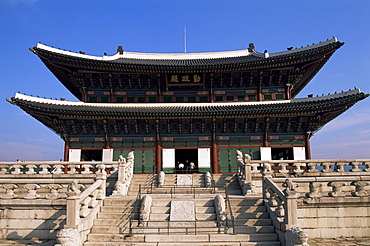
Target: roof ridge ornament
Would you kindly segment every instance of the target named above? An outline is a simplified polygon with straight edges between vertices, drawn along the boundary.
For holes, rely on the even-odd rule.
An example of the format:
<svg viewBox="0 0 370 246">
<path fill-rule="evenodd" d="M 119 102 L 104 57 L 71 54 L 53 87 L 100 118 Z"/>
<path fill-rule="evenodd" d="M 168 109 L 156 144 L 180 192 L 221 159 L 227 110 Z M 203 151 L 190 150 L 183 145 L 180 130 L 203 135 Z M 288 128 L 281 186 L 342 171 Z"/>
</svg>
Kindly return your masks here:
<svg viewBox="0 0 370 246">
<path fill-rule="evenodd" d="M 255 47 L 254 43 L 249 43 L 248 51 L 251 52 L 257 52 L 255 51 Z"/>
<path fill-rule="evenodd" d="M 118 46 L 117 50 L 117 54 L 118 52 L 120 55 L 124 55 L 123 54 L 124 51 L 122 46 Z"/>
</svg>

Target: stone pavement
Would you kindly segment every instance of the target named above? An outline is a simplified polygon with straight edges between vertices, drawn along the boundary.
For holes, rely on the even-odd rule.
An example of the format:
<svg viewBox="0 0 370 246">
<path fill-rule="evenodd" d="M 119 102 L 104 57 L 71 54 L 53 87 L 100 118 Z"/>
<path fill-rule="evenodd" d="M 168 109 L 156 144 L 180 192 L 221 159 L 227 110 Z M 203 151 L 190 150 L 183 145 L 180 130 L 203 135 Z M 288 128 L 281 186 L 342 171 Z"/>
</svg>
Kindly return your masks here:
<svg viewBox="0 0 370 246">
<path fill-rule="evenodd" d="M 37 240 L 0 240 L 0 246 L 27 246 L 25 245 L 32 246 L 52 246 L 57 243 L 56 242 L 55 240 L 47 240 L 43 241 Z"/>
<path fill-rule="evenodd" d="M 334 238 L 332 239 L 310 239 L 308 240 L 308 244 L 311 246 L 370 246 L 370 238 Z"/>
<path fill-rule="evenodd" d="M 370 238 L 334 238 L 332 239 L 309 239 L 307 243 L 311 246 L 370 246 Z M 37 246 L 52 246 L 56 243 L 55 240 L 46 241 L 42 242 L 43 241 L 21 240 L 0 240 L 0 246 L 24 246 L 28 245 Z"/>
</svg>

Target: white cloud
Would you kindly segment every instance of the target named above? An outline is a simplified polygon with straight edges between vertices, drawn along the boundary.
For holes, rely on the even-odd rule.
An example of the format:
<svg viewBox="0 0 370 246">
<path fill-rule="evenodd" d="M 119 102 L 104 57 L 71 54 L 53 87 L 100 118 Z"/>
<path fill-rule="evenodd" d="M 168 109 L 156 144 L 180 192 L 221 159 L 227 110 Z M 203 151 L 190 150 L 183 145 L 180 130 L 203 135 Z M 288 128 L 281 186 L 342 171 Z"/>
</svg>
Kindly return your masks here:
<svg viewBox="0 0 370 246">
<path fill-rule="evenodd" d="M 363 124 L 368 123 L 370 127 L 370 109 L 365 110 L 367 111 L 361 112 L 352 113 L 348 112 L 347 114 L 343 115 L 340 117 L 335 119 L 328 124 L 322 129 L 318 132 L 323 133 L 337 131 L 348 128 L 354 128 L 354 126 Z"/>
</svg>

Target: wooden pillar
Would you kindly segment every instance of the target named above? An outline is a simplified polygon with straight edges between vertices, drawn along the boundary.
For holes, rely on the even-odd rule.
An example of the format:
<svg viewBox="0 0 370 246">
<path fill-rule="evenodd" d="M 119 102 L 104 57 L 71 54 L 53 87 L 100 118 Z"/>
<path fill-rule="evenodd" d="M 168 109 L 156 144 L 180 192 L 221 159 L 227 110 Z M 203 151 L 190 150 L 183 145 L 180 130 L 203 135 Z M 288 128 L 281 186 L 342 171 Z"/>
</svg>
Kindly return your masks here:
<svg viewBox="0 0 370 246">
<path fill-rule="evenodd" d="M 70 147 L 69 145 L 69 141 L 66 141 L 65 139 L 64 154 L 64 161 L 68 161 L 69 159 L 69 151 Z"/>
<path fill-rule="evenodd" d="M 268 134 L 266 133 L 264 133 L 263 138 L 263 147 L 269 147 L 268 136 Z"/>
<path fill-rule="evenodd" d="M 213 84 L 214 78 L 213 80 L 214 75 L 212 72 L 210 75 L 210 88 L 209 95 L 210 93 L 209 97 L 209 101 L 212 103 L 214 103 L 214 97 Z"/>
<path fill-rule="evenodd" d="M 293 88 L 293 85 L 289 84 L 287 84 L 286 86 L 286 90 L 285 94 L 286 92 L 285 98 L 286 96 L 286 100 L 292 99 L 291 98 L 291 92 Z"/>
<path fill-rule="evenodd" d="M 312 158 L 311 155 L 311 148 L 310 139 L 313 135 L 312 132 L 308 132 L 307 134 L 306 132 L 305 139 L 305 151 L 306 159 L 308 159 L 308 160 Z"/>
<path fill-rule="evenodd" d="M 163 98 L 161 90 L 161 74 L 157 74 L 157 88 L 158 86 L 157 91 L 158 95 L 157 96 L 157 102 L 163 102 Z"/>
<path fill-rule="evenodd" d="M 263 101 L 263 97 L 262 90 L 261 86 L 258 87 L 257 96 L 257 101 Z"/>
<path fill-rule="evenodd" d="M 111 144 L 110 139 L 108 135 L 108 122 L 105 118 L 103 121 L 103 125 L 105 133 L 105 137 L 104 146 L 105 149 L 109 149 L 111 148 Z"/>
<path fill-rule="evenodd" d="M 157 140 L 156 142 L 155 151 L 155 166 L 156 170 L 155 170 L 158 175 L 162 170 L 162 150 L 161 141 Z"/>
<path fill-rule="evenodd" d="M 219 172 L 218 155 L 218 148 L 217 141 L 213 139 L 212 138 L 211 149 L 211 167 L 212 171 L 214 174 L 218 174 Z"/>
<path fill-rule="evenodd" d="M 83 102 L 87 102 L 88 100 L 87 90 L 86 87 L 82 87 L 81 89 L 80 87 L 80 91 L 82 95 L 81 99 Z"/>
<path fill-rule="evenodd" d="M 162 170 L 162 143 L 160 137 L 160 120 L 156 120 L 156 133 L 155 150 L 155 166 L 156 170 L 155 170 L 158 175 Z"/>
<path fill-rule="evenodd" d="M 263 137 L 263 147 L 269 147 L 268 135 L 268 131 L 270 122 L 270 118 L 268 117 L 266 117 L 265 120 L 265 129 Z"/>
<path fill-rule="evenodd" d="M 216 118 L 213 118 L 212 121 L 212 131 L 211 150 L 211 167 L 212 171 L 214 174 L 218 174 L 219 172 L 218 153 L 218 148 L 216 136 Z"/>
<path fill-rule="evenodd" d="M 263 72 L 261 71 L 259 75 L 258 91 L 257 92 L 257 101 L 263 101 L 262 85 L 263 77 Z"/>
</svg>

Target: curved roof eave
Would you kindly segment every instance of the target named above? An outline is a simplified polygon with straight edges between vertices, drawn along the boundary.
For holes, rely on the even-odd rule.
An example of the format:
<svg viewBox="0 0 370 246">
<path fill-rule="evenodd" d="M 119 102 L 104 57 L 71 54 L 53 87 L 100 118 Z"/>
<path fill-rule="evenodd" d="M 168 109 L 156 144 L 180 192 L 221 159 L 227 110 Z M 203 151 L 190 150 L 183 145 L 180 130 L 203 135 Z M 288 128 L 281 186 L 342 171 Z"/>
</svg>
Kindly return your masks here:
<svg viewBox="0 0 370 246">
<path fill-rule="evenodd" d="M 184 109 L 196 107 L 213 107 L 218 108 L 216 107 L 240 106 L 244 107 L 249 106 L 259 106 L 280 105 L 296 103 L 300 103 L 315 102 L 329 100 L 346 97 L 354 95 L 363 94 L 359 89 L 355 89 L 349 91 L 325 96 L 315 97 L 301 98 L 288 100 L 270 101 L 248 102 L 203 103 L 89 103 L 73 101 L 62 101 L 42 98 L 24 95 L 17 92 L 14 97 L 10 99 L 6 99 L 11 103 L 16 104 L 17 100 L 44 105 L 50 105 L 70 107 L 76 107 L 88 109 L 96 108 L 97 109 L 127 109 L 131 109 L 135 108 L 139 110 L 144 109 L 175 108 L 180 108 Z"/>
<path fill-rule="evenodd" d="M 87 59 L 89 60 L 102 61 L 118 62 L 121 60 L 135 60 L 139 61 L 144 60 L 148 61 L 171 60 L 186 60 L 219 59 L 225 59 L 243 57 L 248 57 L 251 59 L 260 59 L 272 57 L 282 56 L 292 54 L 303 51 L 317 48 L 329 44 L 339 42 L 335 37 L 331 39 L 317 44 L 315 44 L 305 47 L 274 53 L 261 53 L 257 52 L 253 49 L 251 52 L 249 49 L 230 51 L 214 52 L 192 53 L 150 53 L 130 52 L 126 51 L 118 52 L 111 56 L 103 55 L 105 56 L 96 56 L 73 52 L 60 49 L 48 46 L 44 44 L 37 43 L 36 48 L 55 53 L 72 57 Z"/>
</svg>

